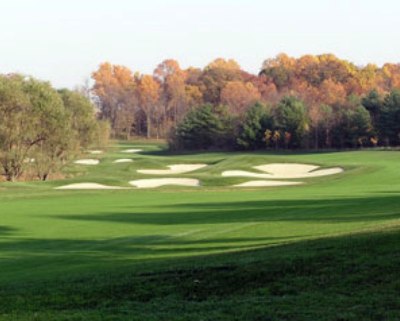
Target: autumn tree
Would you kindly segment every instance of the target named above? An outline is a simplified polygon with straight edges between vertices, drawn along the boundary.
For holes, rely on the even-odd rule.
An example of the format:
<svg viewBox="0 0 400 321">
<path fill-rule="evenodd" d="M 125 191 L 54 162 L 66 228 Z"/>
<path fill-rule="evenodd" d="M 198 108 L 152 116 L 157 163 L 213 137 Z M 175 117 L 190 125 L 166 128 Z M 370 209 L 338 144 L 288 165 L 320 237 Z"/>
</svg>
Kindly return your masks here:
<svg viewBox="0 0 400 321">
<path fill-rule="evenodd" d="M 279 90 L 283 89 L 290 86 L 294 73 L 295 59 L 287 55 L 282 53 L 277 56 L 276 58 L 270 59 L 265 60 L 262 66 L 262 70 L 261 70 L 260 74 L 271 78 Z"/>
<path fill-rule="evenodd" d="M 369 92 L 376 89 L 377 88 L 380 81 L 380 76 L 379 69 L 376 65 L 372 64 L 369 64 L 359 70 L 355 75 L 358 84 L 360 88 L 359 93 L 360 94 Z"/>
<path fill-rule="evenodd" d="M 175 124 L 183 115 L 187 108 L 185 73 L 180 67 L 177 61 L 170 59 L 164 61 L 158 65 L 154 72 L 154 78 L 159 81 L 161 88 L 160 96 L 164 109 L 164 118 L 169 119 Z"/>
<path fill-rule="evenodd" d="M 343 104 L 346 100 L 347 96 L 346 91 L 341 83 L 338 83 L 333 80 L 329 78 L 330 79 L 326 79 L 321 83 L 319 91 L 319 101 L 324 104 L 331 105 L 338 105 Z"/>
<path fill-rule="evenodd" d="M 308 55 L 304 55 L 297 60 L 295 66 L 295 70 L 296 78 L 301 80 L 312 86 L 317 87 L 321 84 L 322 80 L 322 76 L 320 70 L 320 61 L 318 56 Z"/>
<path fill-rule="evenodd" d="M 257 89 L 260 94 L 260 101 L 265 102 L 272 104 L 277 103 L 279 99 L 279 94 L 276 86 L 273 82 L 272 79 L 262 74 L 258 76 L 259 75 L 254 75 L 243 71 L 242 73 L 243 83 L 250 83 Z"/>
<path fill-rule="evenodd" d="M 236 61 L 232 60 L 227 60 L 219 58 L 207 65 L 203 72 L 200 80 L 201 86 L 202 91 L 205 102 L 210 103 L 216 105 L 220 104 L 221 92 L 227 83 L 233 81 L 238 81 L 242 80 L 242 76 L 240 67 Z"/>
<path fill-rule="evenodd" d="M 186 85 L 185 88 L 185 99 L 186 105 L 189 111 L 190 110 L 201 105 L 203 101 L 203 95 L 199 87 L 198 86 L 190 85 Z M 182 118 L 185 115 L 181 115 Z"/>
<path fill-rule="evenodd" d="M 319 72 L 321 77 L 320 80 L 321 84 L 325 80 L 330 79 L 334 82 L 344 84 L 352 78 L 355 72 L 357 72 L 357 67 L 353 64 L 345 60 L 338 59 L 335 55 L 331 54 L 325 54 L 318 56 L 319 62 Z"/>
<path fill-rule="evenodd" d="M 138 80 L 138 92 L 140 108 L 144 113 L 146 117 L 147 138 L 151 138 L 152 134 L 152 125 L 154 121 L 156 124 L 156 134 L 159 138 L 160 124 L 161 124 L 162 112 L 160 106 L 160 84 L 150 75 L 142 75 Z"/>
<path fill-rule="evenodd" d="M 135 118 L 138 111 L 138 103 L 136 95 L 134 74 L 126 67 L 118 65 L 112 65 L 109 63 L 104 63 L 100 65 L 98 70 L 92 73 L 92 77 L 95 82 L 93 88 L 93 92 L 97 100 L 100 111 L 100 118 L 109 120 L 112 128 L 115 134 L 119 135 L 123 134 L 128 135 L 133 131 L 136 119 Z"/>
<path fill-rule="evenodd" d="M 192 109 L 203 104 L 203 92 L 204 88 L 202 89 L 203 85 L 201 81 L 202 73 L 202 69 L 190 67 L 184 71 L 185 77 L 185 96 L 186 101 L 187 111 Z"/>
<path fill-rule="evenodd" d="M 386 90 L 386 91 L 390 91 L 393 89 L 400 89 L 400 64 L 397 64 L 385 63 L 381 70 L 382 74 L 382 84 Z"/>
<path fill-rule="evenodd" d="M 246 83 L 239 81 L 231 81 L 226 84 L 221 93 L 221 103 L 226 105 L 230 107 L 231 112 L 237 115 L 241 115 L 246 111 L 248 107 L 255 104 L 256 102 L 260 100 L 261 96 L 257 88 L 250 82 Z"/>
<path fill-rule="evenodd" d="M 138 73 L 134 75 L 128 68 L 107 63 L 102 64 L 92 76 L 95 81 L 91 98 L 98 102 L 100 118 L 110 121 L 114 134 L 128 139 L 131 133 L 141 135 L 166 137 L 171 128 L 176 129 L 188 113 L 207 103 L 215 107 L 224 104 L 230 112 L 236 118 L 236 122 L 243 120 L 249 107 L 258 102 L 272 106 L 274 118 L 281 121 L 279 109 L 285 97 L 292 97 L 304 105 L 307 127 L 299 141 L 299 136 L 291 129 L 276 128 L 270 129 L 269 142 L 278 143 L 282 146 L 287 145 L 291 148 L 306 147 L 311 143 L 316 148 L 355 145 L 346 142 L 342 144 L 334 142 L 334 129 L 341 123 L 352 122 L 355 111 L 359 109 L 361 97 L 364 97 L 363 105 L 370 114 L 373 128 L 368 135 L 373 135 L 375 144 L 398 144 L 394 134 L 389 133 L 384 127 L 393 115 L 391 107 L 378 108 L 373 93 L 379 96 L 383 107 L 383 98 L 394 89 L 400 88 L 400 64 L 385 64 L 381 67 L 371 64 L 360 66 L 331 54 L 307 55 L 296 58 L 283 53 L 271 59 L 266 59 L 258 75 L 243 71 L 237 62 L 231 59 L 218 58 L 207 65 L 204 69 L 191 67 L 183 70 L 177 61 L 172 59 L 165 60 L 155 68 L 153 76 L 142 76 Z M 360 120 L 364 115 L 357 111 Z M 239 128 L 242 124 L 238 124 L 234 127 Z"/>
</svg>

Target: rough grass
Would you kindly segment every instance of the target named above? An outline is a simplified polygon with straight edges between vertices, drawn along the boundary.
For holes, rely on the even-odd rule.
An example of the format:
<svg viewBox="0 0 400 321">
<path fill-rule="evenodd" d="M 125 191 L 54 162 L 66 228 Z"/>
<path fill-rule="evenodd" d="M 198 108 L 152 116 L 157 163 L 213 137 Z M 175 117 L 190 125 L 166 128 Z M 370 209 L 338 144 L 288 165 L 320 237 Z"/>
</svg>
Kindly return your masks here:
<svg viewBox="0 0 400 321">
<path fill-rule="evenodd" d="M 95 156 L 102 160 L 101 165 L 88 168 L 72 164 L 65 172 L 81 174 L 65 181 L 8 184 L 0 183 L 0 320 L 273 320 L 400 320 L 400 232 L 400 154 L 395 151 L 364 151 L 333 153 L 205 153 L 169 155 L 158 144 L 112 145 L 104 155 Z M 341 166 L 347 170 L 344 174 L 305 180 L 309 183 L 304 186 L 237 190 L 229 185 L 244 182 L 246 178 L 224 178 L 219 175 L 225 170 L 248 169 L 268 162 L 300 162 L 318 164 L 324 167 Z M 102 191 L 55 191 L 53 187 L 71 183 L 86 182 L 127 186 L 128 181 L 149 176 L 136 173 L 136 169 L 164 167 L 172 163 L 208 163 L 208 168 L 177 176 L 199 178 L 204 185 L 198 188 L 166 187 L 152 190 Z M 145 148 L 142 154 L 120 154 L 119 150 L 136 147 Z M 134 164 L 112 164 L 113 159 L 134 158 Z"/>
</svg>

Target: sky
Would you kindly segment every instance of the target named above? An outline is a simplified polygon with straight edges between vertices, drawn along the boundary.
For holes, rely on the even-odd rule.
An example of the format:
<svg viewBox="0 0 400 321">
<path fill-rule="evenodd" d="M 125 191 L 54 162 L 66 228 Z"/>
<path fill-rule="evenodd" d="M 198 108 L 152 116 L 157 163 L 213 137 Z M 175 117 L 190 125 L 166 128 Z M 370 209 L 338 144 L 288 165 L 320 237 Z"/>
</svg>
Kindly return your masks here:
<svg viewBox="0 0 400 321">
<path fill-rule="evenodd" d="M 394 0 L 205 0 L 0 0 L 0 73 L 18 72 L 51 82 L 57 88 L 65 87 L 70 88 L 83 84 L 100 63 L 107 61 L 129 67 L 134 71 L 151 74 L 157 65 L 165 59 L 172 58 L 178 60 L 183 68 L 191 66 L 202 68 L 217 57 L 233 58 L 247 71 L 257 73 L 263 61 L 283 52 L 295 57 L 305 54 L 333 53 L 341 58 L 350 60 L 360 66 L 371 62 L 380 65 L 386 62 L 400 63 L 400 1 Z"/>
</svg>

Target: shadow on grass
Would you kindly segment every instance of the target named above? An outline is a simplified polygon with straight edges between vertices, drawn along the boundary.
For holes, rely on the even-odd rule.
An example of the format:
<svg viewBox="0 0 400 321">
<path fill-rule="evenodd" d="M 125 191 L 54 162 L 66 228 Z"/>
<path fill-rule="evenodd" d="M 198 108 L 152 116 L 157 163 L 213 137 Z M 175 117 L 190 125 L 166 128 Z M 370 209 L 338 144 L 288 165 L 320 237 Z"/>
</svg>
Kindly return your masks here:
<svg viewBox="0 0 400 321">
<path fill-rule="evenodd" d="M 321 320 L 325 321 L 342 320 L 398 320 L 400 316 L 400 303 L 398 299 L 400 254 L 396 249 L 400 243 L 400 234 L 398 230 L 378 232 L 308 241 L 304 241 L 267 248 L 236 253 L 211 255 L 188 258 L 161 259 L 151 261 L 153 268 L 135 270 L 130 267 L 119 271 L 117 261 L 109 272 L 103 274 L 100 269 L 105 258 L 91 256 L 93 268 L 90 273 L 77 276 L 64 273 L 62 277 L 44 282 L 38 279 L 34 286 L 22 285 L 10 288 L 0 288 L 0 313 L 21 313 L 28 320 L 33 312 L 38 319 L 44 313 L 43 320 L 50 315 L 54 321 L 71 319 L 78 309 L 82 311 L 81 319 L 89 320 L 98 312 L 98 321 L 106 316 L 114 320 L 125 320 L 128 313 L 137 316 L 137 320 L 255 320 Z M 64 260 L 65 264 L 80 263 L 72 261 Z M 68 247 L 62 251 L 68 252 Z M 63 244 L 56 244 L 62 248 Z"/>
<path fill-rule="evenodd" d="M 231 230 L 216 231 L 215 236 L 202 237 L 202 225 L 241 223 L 233 229 L 264 222 L 303 222 L 335 224 L 335 223 L 370 222 L 380 223 L 400 219 L 400 196 L 380 196 L 378 197 L 342 199 L 308 200 L 273 200 L 244 202 L 183 204 L 158 208 L 151 208 L 151 212 L 140 212 L 140 208 L 123 208 L 123 212 L 111 213 L 94 213 L 90 215 L 70 215 L 52 216 L 51 219 L 62 219 L 80 221 L 131 224 L 167 225 L 198 225 L 199 229 L 190 228 L 187 233 L 164 235 L 158 234 L 139 236 L 134 235 L 122 237 L 89 240 L 78 238 L 66 239 L 16 238 L 13 230 L 7 227 L 0 227 L 0 236 L 3 235 L 0 245 L 0 284 L 6 279 L 18 279 L 20 274 L 26 277 L 51 273 L 56 275 L 64 271 L 95 270 L 103 265 L 108 268 L 114 265 L 138 264 L 147 260 L 173 259 L 179 256 L 193 256 L 234 251 L 244 251 L 252 248 L 280 246 L 284 243 L 300 242 L 308 238 L 322 237 L 317 231 L 309 232 L 305 226 L 295 234 L 293 224 L 286 234 L 284 225 L 279 231 L 273 230 L 280 236 L 270 236 L 267 226 L 264 235 L 251 236 L 242 233 L 242 237 L 232 237 L 228 235 L 218 236 L 219 232 L 223 233 Z M 191 230 L 195 233 L 193 238 L 190 234 Z M 316 226 L 310 225 L 311 231 Z"/>
<path fill-rule="evenodd" d="M 123 208 L 113 213 L 95 213 L 87 215 L 62 215 L 55 217 L 60 219 L 84 221 L 115 222 L 119 223 L 161 225 L 204 224 L 247 223 L 256 222 L 311 222 L 330 223 L 383 221 L 388 220 L 400 219 L 400 195 L 387 195 L 373 197 L 340 199 L 298 200 L 274 200 L 239 202 L 184 204 L 151 208 L 152 212 L 141 212 L 141 208 Z"/>
<path fill-rule="evenodd" d="M 16 230 L 17 229 L 6 226 L 0 226 L 0 238 L 3 235 L 8 235 L 16 231 Z"/>
<path fill-rule="evenodd" d="M 189 240 L 179 235 L 152 235 L 112 238 L 101 240 L 67 239 L 13 239 L 7 242 L 0 243 L 0 259 L 2 263 L 0 267 L 0 273 L 8 271 L 12 274 L 17 270 L 28 269 L 34 265 L 36 270 L 39 266 L 47 268 L 47 264 L 53 267 L 58 265 L 61 269 L 75 266 L 80 267 L 86 266 L 95 268 L 100 262 L 104 263 L 108 262 L 113 264 L 123 261 L 134 261 L 139 259 L 167 257 L 185 255 L 198 255 L 210 253 L 222 252 L 268 246 L 304 239 L 308 235 L 275 237 L 261 237 L 211 238 L 196 240 Z M 33 275 L 41 271 L 30 271 Z"/>
</svg>

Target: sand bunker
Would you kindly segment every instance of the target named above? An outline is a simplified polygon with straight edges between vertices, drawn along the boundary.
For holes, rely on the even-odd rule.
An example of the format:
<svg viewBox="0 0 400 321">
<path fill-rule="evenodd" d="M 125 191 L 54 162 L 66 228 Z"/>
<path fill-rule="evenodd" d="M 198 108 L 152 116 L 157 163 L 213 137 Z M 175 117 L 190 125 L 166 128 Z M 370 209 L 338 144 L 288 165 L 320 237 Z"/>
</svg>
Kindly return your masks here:
<svg viewBox="0 0 400 321">
<path fill-rule="evenodd" d="M 181 174 L 190 172 L 203 168 L 207 166 L 206 164 L 176 164 L 178 165 L 174 165 L 166 166 L 170 169 L 162 170 L 138 170 L 137 172 L 142 173 L 140 174 L 160 175 L 164 175 Z"/>
<path fill-rule="evenodd" d="M 74 162 L 75 164 L 86 165 L 97 165 L 101 162 L 99 160 L 95 159 L 80 159 L 82 160 L 78 160 Z"/>
<path fill-rule="evenodd" d="M 103 154 L 103 151 L 99 150 L 91 150 L 87 152 L 91 153 L 89 154 L 96 155 Z"/>
<path fill-rule="evenodd" d="M 127 149 L 120 152 L 124 153 L 137 153 L 143 151 L 142 149 Z"/>
<path fill-rule="evenodd" d="M 224 171 L 222 174 L 223 177 L 251 177 L 255 178 L 268 179 L 272 177 L 270 174 L 253 173 L 253 172 L 237 170 L 233 170 L 229 171 Z"/>
<path fill-rule="evenodd" d="M 300 182 L 280 181 L 271 181 L 263 180 L 259 180 L 257 181 L 250 181 L 240 184 L 234 185 L 234 187 L 272 187 L 283 186 L 300 185 L 304 183 Z"/>
<path fill-rule="evenodd" d="M 131 159 L 118 159 L 113 162 L 114 163 L 130 163 L 134 161 Z"/>
<path fill-rule="evenodd" d="M 123 187 L 113 186 L 111 186 L 94 183 L 74 183 L 76 184 L 72 184 L 63 186 L 61 186 L 54 189 L 67 190 L 104 190 L 123 189 L 127 189 Z"/>
<path fill-rule="evenodd" d="M 130 181 L 129 184 L 138 188 L 154 188 L 163 186 L 168 185 L 183 186 L 187 186 L 192 187 L 199 186 L 200 184 L 199 180 L 195 179 L 181 178 L 163 178 L 159 179 L 145 179 Z"/>
<path fill-rule="evenodd" d="M 342 168 L 337 167 L 326 169 L 319 169 L 318 171 L 319 166 L 303 164 L 298 164 L 293 163 L 289 164 L 272 164 L 257 166 L 253 168 L 272 174 L 276 178 L 292 178 L 315 177 L 324 176 L 336 174 L 343 172 Z"/>
<path fill-rule="evenodd" d="M 252 167 L 265 173 L 257 173 L 245 171 L 226 171 L 222 173 L 222 176 L 227 177 L 250 177 L 268 179 L 290 179 L 303 178 L 318 177 L 337 174 L 343 172 L 342 168 L 337 167 L 326 169 L 322 169 L 318 170 L 319 166 L 303 164 L 287 163 L 280 164 L 271 164 Z"/>
</svg>

